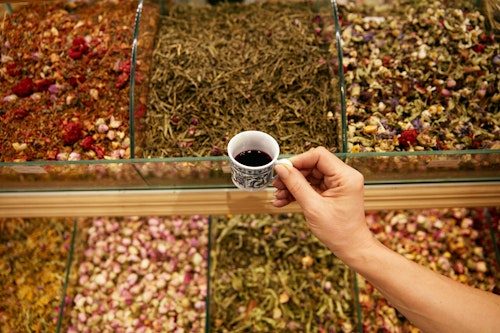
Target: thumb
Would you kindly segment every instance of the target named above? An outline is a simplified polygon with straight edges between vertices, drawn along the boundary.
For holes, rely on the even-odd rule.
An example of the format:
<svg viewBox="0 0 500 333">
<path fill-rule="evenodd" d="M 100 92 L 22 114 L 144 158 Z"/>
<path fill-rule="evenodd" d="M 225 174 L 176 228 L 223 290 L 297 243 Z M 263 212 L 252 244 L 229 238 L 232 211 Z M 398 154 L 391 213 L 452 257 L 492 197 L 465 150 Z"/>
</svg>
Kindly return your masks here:
<svg viewBox="0 0 500 333">
<path fill-rule="evenodd" d="M 303 209 L 317 200 L 318 193 L 314 190 L 306 179 L 299 170 L 293 167 L 286 164 L 280 164 L 275 166 L 275 171 L 290 193 L 295 199 Z"/>
</svg>

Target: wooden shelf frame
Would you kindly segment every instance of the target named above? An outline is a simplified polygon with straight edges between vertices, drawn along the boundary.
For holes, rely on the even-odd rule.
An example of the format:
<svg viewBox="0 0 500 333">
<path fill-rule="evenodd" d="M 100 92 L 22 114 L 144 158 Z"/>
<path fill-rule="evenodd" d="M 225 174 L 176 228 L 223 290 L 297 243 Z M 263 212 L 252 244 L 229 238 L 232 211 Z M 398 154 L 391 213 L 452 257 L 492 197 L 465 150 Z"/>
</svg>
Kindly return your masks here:
<svg viewBox="0 0 500 333">
<path fill-rule="evenodd" d="M 281 209 L 274 208 L 271 204 L 274 189 L 270 188 L 260 192 L 246 192 L 234 189 L 192 190 L 153 190 L 93 191 L 35 192 L 18 192 L 0 193 L 0 217 L 69 217 L 151 215 L 190 215 L 194 214 L 209 215 L 234 214 L 300 212 L 300 207 L 295 203 Z M 464 207 L 477 207 L 500 206 L 500 183 L 496 182 L 485 183 L 457 183 L 374 185 L 365 185 L 365 210 L 371 210 L 441 208 Z"/>
</svg>

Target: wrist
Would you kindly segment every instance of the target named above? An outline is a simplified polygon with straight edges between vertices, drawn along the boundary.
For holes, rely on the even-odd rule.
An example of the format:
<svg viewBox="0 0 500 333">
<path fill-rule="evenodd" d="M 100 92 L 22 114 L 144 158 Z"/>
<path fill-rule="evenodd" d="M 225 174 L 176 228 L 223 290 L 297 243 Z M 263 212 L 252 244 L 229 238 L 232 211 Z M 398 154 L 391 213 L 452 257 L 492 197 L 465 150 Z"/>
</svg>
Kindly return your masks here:
<svg viewBox="0 0 500 333">
<path fill-rule="evenodd" d="M 358 272 L 364 268 L 373 261 L 379 251 L 383 250 L 384 246 L 369 232 L 369 234 L 365 235 L 363 239 L 355 243 L 351 243 L 351 245 L 343 249 L 337 249 L 337 251 L 333 251 L 336 256 L 343 261 L 343 262 L 354 270 Z"/>
</svg>

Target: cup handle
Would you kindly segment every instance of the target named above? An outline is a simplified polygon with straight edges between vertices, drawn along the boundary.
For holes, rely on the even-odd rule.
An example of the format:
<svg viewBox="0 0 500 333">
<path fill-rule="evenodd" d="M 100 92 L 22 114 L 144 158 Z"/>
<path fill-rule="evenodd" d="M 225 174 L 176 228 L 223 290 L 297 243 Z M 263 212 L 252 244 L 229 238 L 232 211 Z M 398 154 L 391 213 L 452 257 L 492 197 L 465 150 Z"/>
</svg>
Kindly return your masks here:
<svg viewBox="0 0 500 333">
<path fill-rule="evenodd" d="M 292 162 L 288 159 L 280 159 L 275 162 L 275 165 L 281 164 L 283 165 L 287 165 L 291 167 L 293 167 L 293 166 Z M 280 177 L 278 175 L 274 175 L 271 181 L 272 182 L 273 182 Z"/>
</svg>

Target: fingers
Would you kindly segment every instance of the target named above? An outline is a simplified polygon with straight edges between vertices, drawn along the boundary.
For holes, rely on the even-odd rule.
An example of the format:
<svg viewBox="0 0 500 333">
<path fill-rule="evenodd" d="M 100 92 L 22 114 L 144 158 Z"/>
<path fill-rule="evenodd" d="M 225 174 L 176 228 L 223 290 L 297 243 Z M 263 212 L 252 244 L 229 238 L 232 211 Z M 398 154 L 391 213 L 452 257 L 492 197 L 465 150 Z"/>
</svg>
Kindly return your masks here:
<svg viewBox="0 0 500 333">
<path fill-rule="evenodd" d="M 344 172 L 348 166 L 343 163 L 343 162 L 324 147 L 318 147 L 296 156 L 289 159 L 293 163 L 294 167 L 300 170 L 310 170 L 312 174 L 311 176 L 316 179 L 337 174 Z"/>
<path fill-rule="evenodd" d="M 303 208 L 311 204 L 317 199 L 318 194 L 311 186 L 309 182 L 300 171 L 293 167 L 286 165 L 276 165 L 275 170 L 279 177 L 280 181 L 275 181 L 276 185 L 280 186 L 276 195 L 276 199 L 274 205 L 281 205 L 290 203 L 294 198 Z M 282 187 L 283 184 L 285 188 Z"/>
</svg>

